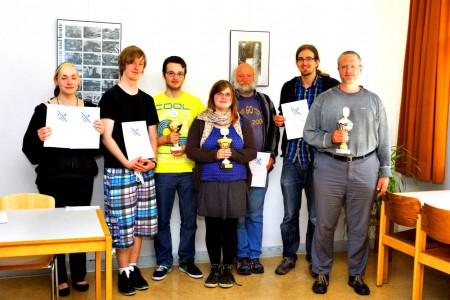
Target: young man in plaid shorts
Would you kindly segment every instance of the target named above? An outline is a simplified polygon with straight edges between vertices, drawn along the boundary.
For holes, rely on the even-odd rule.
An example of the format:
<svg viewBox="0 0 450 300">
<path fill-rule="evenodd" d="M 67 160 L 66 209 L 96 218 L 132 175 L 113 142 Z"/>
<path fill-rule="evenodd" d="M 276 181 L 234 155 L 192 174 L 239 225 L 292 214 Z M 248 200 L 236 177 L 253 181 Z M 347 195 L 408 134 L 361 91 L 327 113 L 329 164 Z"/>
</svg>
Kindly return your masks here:
<svg viewBox="0 0 450 300">
<path fill-rule="evenodd" d="M 156 166 L 156 158 L 128 157 L 123 136 L 122 122 L 145 121 L 148 129 L 148 135 L 155 154 L 157 144 L 156 125 L 159 121 L 153 98 L 138 88 L 138 81 L 142 74 L 146 65 L 146 57 L 143 51 L 135 46 L 129 46 L 122 51 L 119 57 L 119 65 L 120 79 L 119 83 L 104 94 L 99 104 L 101 111 L 101 117 L 105 130 L 102 141 L 105 147 L 104 156 L 105 161 L 104 178 L 105 218 L 111 233 L 119 267 L 119 291 L 125 295 L 134 295 L 136 290 L 143 290 L 148 289 L 148 283 L 142 276 L 139 269 L 136 265 L 138 261 L 143 237 L 155 236 L 157 229 L 157 212 L 155 186 L 153 170 Z"/>
</svg>

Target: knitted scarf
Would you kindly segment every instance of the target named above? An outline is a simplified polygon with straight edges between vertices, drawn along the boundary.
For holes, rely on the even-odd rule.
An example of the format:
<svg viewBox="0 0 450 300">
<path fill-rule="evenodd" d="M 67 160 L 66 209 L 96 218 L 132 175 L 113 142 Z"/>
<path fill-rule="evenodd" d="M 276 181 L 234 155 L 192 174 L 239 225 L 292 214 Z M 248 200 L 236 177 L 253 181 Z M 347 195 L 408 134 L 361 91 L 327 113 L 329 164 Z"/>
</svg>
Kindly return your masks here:
<svg viewBox="0 0 450 300">
<path fill-rule="evenodd" d="M 200 143 L 201 148 L 207 138 L 213 130 L 215 124 L 223 126 L 224 125 L 229 125 L 231 121 L 230 119 L 231 113 L 231 109 L 228 109 L 227 112 L 223 113 L 213 111 L 213 109 L 209 108 L 198 115 L 197 119 L 205 121 L 205 126 Z M 243 140 L 243 136 L 241 127 L 240 122 L 240 115 L 238 121 L 233 125 L 237 133 Z"/>
</svg>

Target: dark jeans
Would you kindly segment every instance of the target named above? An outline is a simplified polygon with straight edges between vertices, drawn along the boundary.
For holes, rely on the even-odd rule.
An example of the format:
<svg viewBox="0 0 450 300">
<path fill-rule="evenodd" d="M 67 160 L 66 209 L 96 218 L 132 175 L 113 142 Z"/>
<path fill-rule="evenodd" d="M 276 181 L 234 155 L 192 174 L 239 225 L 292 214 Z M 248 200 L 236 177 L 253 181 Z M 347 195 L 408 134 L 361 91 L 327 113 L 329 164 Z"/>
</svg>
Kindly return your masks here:
<svg viewBox="0 0 450 300">
<path fill-rule="evenodd" d="M 40 193 L 52 196 L 55 198 L 55 207 L 78 206 L 89 206 L 91 201 L 93 189 L 93 183 L 94 179 L 91 175 L 86 177 L 72 177 L 57 179 L 45 179 L 39 178 L 36 182 L 38 189 Z M 69 253 L 70 264 L 69 262 L 72 282 L 80 282 L 84 280 L 86 273 L 86 253 Z M 59 284 L 68 282 L 65 258 L 65 254 L 57 254 L 58 264 L 58 278 Z"/>
<path fill-rule="evenodd" d="M 173 265 L 172 243 L 170 223 L 175 197 L 176 191 L 179 199 L 179 208 L 181 221 L 180 232 L 180 241 L 178 250 L 179 262 L 184 262 L 190 260 L 194 261 L 195 251 L 195 238 L 197 227 L 196 219 L 197 217 L 197 211 L 195 205 L 195 194 L 192 177 L 192 173 L 155 173 L 155 183 L 158 212 L 158 232 L 154 240 L 154 245 L 157 262 L 157 265 L 162 265 L 169 268 Z"/>
<path fill-rule="evenodd" d="M 308 213 L 308 224 L 306 236 L 306 260 L 311 262 L 311 250 L 316 220 L 314 198 L 315 198 L 313 180 L 313 163 L 306 164 L 301 164 L 298 160 L 295 162 L 290 161 L 285 158 L 283 161 L 283 165 L 281 177 L 281 187 L 283 196 L 284 208 L 284 217 L 280 226 L 283 244 L 283 257 L 287 257 L 295 261 L 298 258 L 296 253 L 299 247 L 300 243 L 299 213 L 301 208 L 302 200 L 302 191 L 304 188 L 306 196 Z"/>
<path fill-rule="evenodd" d="M 238 218 L 229 218 L 225 219 L 210 217 L 205 217 L 206 233 L 206 244 L 211 264 L 221 264 L 221 253 L 223 253 L 223 264 L 232 264 L 234 261 L 237 245 L 237 228 Z"/>
</svg>

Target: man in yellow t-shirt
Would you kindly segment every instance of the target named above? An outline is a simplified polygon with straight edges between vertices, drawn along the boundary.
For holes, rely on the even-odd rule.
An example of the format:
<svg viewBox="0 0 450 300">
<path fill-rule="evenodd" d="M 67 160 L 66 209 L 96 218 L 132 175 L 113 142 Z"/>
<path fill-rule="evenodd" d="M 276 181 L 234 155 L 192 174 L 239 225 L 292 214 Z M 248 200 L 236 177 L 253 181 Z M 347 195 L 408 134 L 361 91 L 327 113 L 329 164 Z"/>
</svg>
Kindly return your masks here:
<svg viewBox="0 0 450 300">
<path fill-rule="evenodd" d="M 195 195 L 192 177 L 192 170 L 195 164 L 185 155 L 185 146 L 190 125 L 200 112 L 204 111 L 204 106 L 200 99 L 183 91 L 182 87 L 187 71 L 186 62 L 179 56 L 170 56 L 163 62 L 162 75 L 166 83 L 166 90 L 154 97 L 158 115 L 160 122 L 157 128 L 158 139 L 157 160 L 157 167 L 155 171 L 156 193 L 158 212 L 158 233 L 154 240 L 154 244 L 157 263 L 157 267 L 152 276 L 152 280 L 163 280 L 171 270 L 173 264 L 172 245 L 170 226 L 170 221 L 176 192 L 178 193 L 180 214 L 181 218 L 180 241 L 178 250 L 179 264 L 179 270 L 194 278 L 202 278 L 204 274 L 194 265 L 195 253 L 195 236 L 197 227 L 196 220 L 197 214 L 195 206 Z M 168 128 L 172 121 L 178 125 L 179 132 L 172 131 Z"/>
</svg>

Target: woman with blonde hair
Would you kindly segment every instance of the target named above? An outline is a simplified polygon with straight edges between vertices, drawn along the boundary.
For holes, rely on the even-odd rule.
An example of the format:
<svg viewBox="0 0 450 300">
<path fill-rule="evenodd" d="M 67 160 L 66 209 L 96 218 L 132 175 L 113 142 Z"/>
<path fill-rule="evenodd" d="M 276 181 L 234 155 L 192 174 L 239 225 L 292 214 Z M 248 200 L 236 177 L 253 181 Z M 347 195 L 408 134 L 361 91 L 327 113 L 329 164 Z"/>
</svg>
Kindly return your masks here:
<svg viewBox="0 0 450 300">
<path fill-rule="evenodd" d="M 37 165 L 36 170 L 37 175 L 36 184 L 40 193 L 55 197 L 55 207 L 78 206 L 89 206 L 91 201 L 94 178 L 98 172 L 98 168 L 94 157 L 101 155 L 100 149 L 76 149 L 44 147 L 44 142 L 52 135 L 52 128 L 46 126 L 47 108 L 48 104 L 81 107 L 94 107 L 92 103 L 84 101 L 76 96 L 80 80 L 77 69 L 72 63 L 64 62 L 56 68 L 53 80 L 55 84 L 54 97 L 36 106 L 35 110 L 23 139 L 23 151 L 31 163 Z M 69 253 L 72 284 L 73 288 L 79 291 L 87 291 L 90 285 L 85 281 L 86 269 L 86 253 Z M 65 254 L 57 254 L 58 268 L 59 296 L 66 296 L 70 295 L 65 259 Z M 95 120 L 93 126 L 101 135 L 104 130 L 101 120 Z"/>
</svg>

